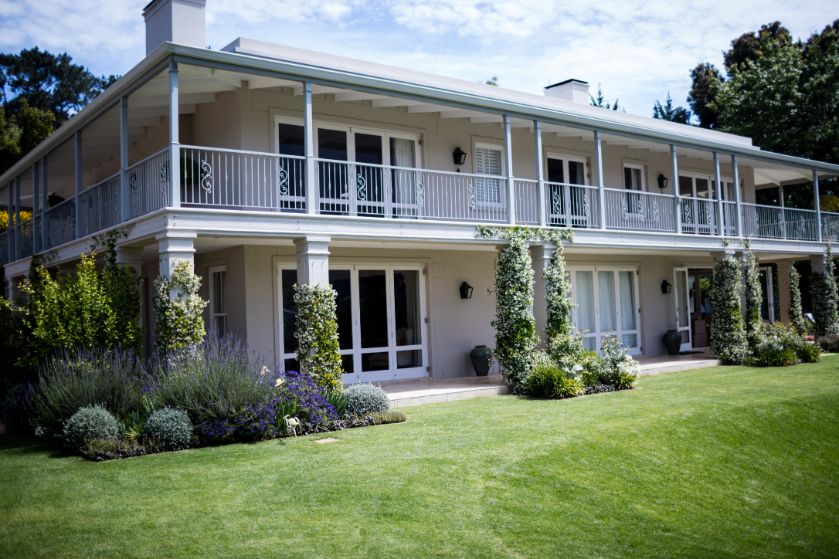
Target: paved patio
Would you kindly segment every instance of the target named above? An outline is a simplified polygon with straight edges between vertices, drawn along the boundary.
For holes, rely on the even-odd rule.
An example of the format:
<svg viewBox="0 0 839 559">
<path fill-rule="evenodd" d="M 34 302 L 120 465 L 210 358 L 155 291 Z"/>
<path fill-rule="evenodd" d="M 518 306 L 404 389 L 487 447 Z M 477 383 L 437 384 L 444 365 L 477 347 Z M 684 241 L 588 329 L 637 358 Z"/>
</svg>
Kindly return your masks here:
<svg viewBox="0 0 839 559">
<path fill-rule="evenodd" d="M 442 379 L 424 379 L 409 381 L 400 381 L 381 384 L 394 407 L 406 407 L 423 404 L 445 402 L 504 394 L 508 392 L 502 376 L 499 373 L 485 377 L 468 376 Z M 672 356 L 638 357 L 640 373 L 643 376 L 716 366 L 720 364 L 719 360 L 705 353 Z"/>
</svg>

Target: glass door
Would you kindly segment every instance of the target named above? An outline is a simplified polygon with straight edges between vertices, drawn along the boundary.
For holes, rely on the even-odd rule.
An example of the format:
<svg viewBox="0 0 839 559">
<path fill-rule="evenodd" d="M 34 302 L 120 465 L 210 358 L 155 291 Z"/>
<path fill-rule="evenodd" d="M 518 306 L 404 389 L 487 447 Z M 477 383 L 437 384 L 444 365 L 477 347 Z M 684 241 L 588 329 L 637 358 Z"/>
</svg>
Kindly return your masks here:
<svg viewBox="0 0 839 559">
<path fill-rule="evenodd" d="M 415 139 L 392 137 L 389 140 L 391 172 L 391 199 L 386 201 L 386 213 L 390 211 L 394 217 L 417 217 L 421 215 L 425 199 L 425 191 L 420 172 L 416 170 L 417 164 L 417 148 Z"/>
<path fill-rule="evenodd" d="M 570 227 L 587 227 L 590 219 L 590 202 L 588 198 L 589 190 L 584 188 L 575 188 L 575 185 L 586 185 L 586 170 L 584 161 L 557 156 L 547 156 L 546 161 L 546 168 L 548 219 L 549 224 Z"/>
<path fill-rule="evenodd" d="M 613 268 L 597 267 L 585 269 L 576 269 L 572 271 L 572 294 L 575 305 L 573 317 L 575 327 L 585 347 L 592 350 L 599 350 L 605 338 L 616 337 L 629 353 L 640 353 L 640 345 L 639 314 L 636 270 L 628 268 Z"/>
<path fill-rule="evenodd" d="M 681 335 L 681 351 L 689 350 L 692 346 L 691 339 L 690 310 L 690 299 L 688 289 L 688 269 L 683 267 L 678 267 L 674 269 L 674 286 L 676 329 Z"/>
<path fill-rule="evenodd" d="M 385 202 L 384 198 L 385 188 L 383 183 L 385 176 L 383 166 L 384 162 L 383 139 L 381 135 L 362 133 L 354 133 L 355 157 L 355 183 L 354 188 L 356 210 L 353 215 L 375 216 L 380 217 L 385 215 Z"/>
<path fill-rule="evenodd" d="M 305 186 L 304 129 L 301 125 L 282 123 L 278 123 L 278 140 L 279 154 L 286 157 L 280 157 L 278 165 L 278 178 L 277 191 L 280 209 L 301 211 L 305 210 Z"/>
<path fill-rule="evenodd" d="M 775 296 L 773 270 L 772 266 L 764 266 L 759 268 L 759 276 L 762 290 L 761 317 L 764 321 L 771 322 L 775 322 Z"/>
<path fill-rule="evenodd" d="M 347 135 L 347 131 L 323 128 L 317 128 L 317 135 L 318 177 L 320 211 L 324 214 L 348 214 L 350 209 L 350 193 L 348 182 L 348 167 L 347 162 L 349 158 Z"/>
</svg>

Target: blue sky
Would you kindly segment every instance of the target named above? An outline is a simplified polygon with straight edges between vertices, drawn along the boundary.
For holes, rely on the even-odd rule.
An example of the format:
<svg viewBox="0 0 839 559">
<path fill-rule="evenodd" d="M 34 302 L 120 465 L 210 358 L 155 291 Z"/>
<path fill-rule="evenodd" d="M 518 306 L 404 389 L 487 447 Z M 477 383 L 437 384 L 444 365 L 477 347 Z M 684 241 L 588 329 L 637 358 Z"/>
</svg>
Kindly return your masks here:
<svg viewBox="0 0 839 559">
<path fill-rule="evenodd" d="M 628 112 L 649 116 L 655 99 L 663 99 L 669 90 L 677 104 L 684 104 L 690 83 L 689 70 L 700 60 L 721 64 L 722 52 L 736 35 L 778 19 L 800 38 L 820 30 L 839 14 L 839 0 L 804 1 L 752 0 L 678 2 L 673 0 L 625 0 L 620 2 L 508 0 L 487 1 L 463 0 L 208 0 L 207 40 L 213 48 L 220 48 L 240 36 L 335 53 L 477 81 L 496 75 L 503 87 L 539 93 L 544 85 L 572 77 L 589 81 L 593 93 L 600 83 L 608 99 L 618 98 Z M 56 52 L 65 51 L 98 74 L 124 73 L 141 59 L 144 53 L 144 34 L 141 10 L 148 0 L 0 0 L 0 50 L 6 52 L 34 46 Z"/>
</svg>

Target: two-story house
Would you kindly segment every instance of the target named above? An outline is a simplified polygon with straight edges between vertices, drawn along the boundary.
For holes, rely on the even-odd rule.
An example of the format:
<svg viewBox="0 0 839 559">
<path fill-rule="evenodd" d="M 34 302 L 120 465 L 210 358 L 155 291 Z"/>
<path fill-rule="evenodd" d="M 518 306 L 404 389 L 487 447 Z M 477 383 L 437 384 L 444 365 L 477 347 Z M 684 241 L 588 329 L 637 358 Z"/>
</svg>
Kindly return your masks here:
<svg viewBox="0 0 839 559">
<path fill-rule="evenodd" d="M 795 259 L 811 259 L 820 266 L 826 242 L 836 238 L 839 215 L 820 211 L 816 194 L 811 209 L 757 203 L 767 189 L 805 188 L 839 172 L 839 166 L 760 150 L 749 138 L 591 107 L 586 83 L 574 79 L 550 85 L 539 95 L 242 38 L 217 51 L 205 48 L 204 0 L 154 0 L 145 8 L 147 55 L 134 68 L 0 177 L 10 217 L 31 208 L 33 221 L 12 227 L 0 237 L 8 294 L 27 272 L 33 254 L 50 253 L 50 266 L 65 267 L 91 248 L 91 235 L 130 224 L 129 234 L 121 243 L 119 259 L 134 266 L 143 280 L 145 322 L 151 329 L 150 285 L 179 260 L 189 261 L 203 278 L 209 328 L 238 336 L 279 365 L 295 367 L 293 283 L 329 282 L 338 293 L 339 335 L 347 381 L 470 375 L 469 349 L 493 342 L 495 241 L 475 237 L 477 224 L 572 228 L 575 239 L 565 248 L 575 299 L 574 321 L 589 348 L 597 349 L 604 336 L 615 336 L 636 355 L 661 355 L 661 335 L 670 328 L 681 331 L 684 350 L 708 345 L 709 281 L 715 255 L 752 248 L 762 267 L 768 321 L 788 318 L 788 268 Z M 534 267 L 542 269 L 553 247 L 532 246 Z M 536 324 L 544 323 L 544 295 L 537 284 Z"/>
</svg>

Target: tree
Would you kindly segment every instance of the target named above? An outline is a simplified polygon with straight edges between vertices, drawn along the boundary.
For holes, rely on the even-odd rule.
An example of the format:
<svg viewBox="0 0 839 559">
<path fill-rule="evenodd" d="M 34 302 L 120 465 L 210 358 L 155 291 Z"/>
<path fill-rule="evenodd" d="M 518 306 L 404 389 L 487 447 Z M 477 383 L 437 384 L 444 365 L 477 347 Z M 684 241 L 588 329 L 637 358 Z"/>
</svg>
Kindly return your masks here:
<svg viewBox="0 0 839 559">
<path fill-rule="evenodd" d="M 665 103 L 662 105 L 660 101 L 656 100 L 653 111 L 653 118 L 684 124 L 688 124 L 691 116 L 689 110 L 683 107 L 674 107 L 670 94 L 668 91 Z"/>
<path fill-rule="evenodd" d="M 486 86 L 487 85 L 494 86 L 498 86 L 498 77 L 494 75 L 485 81 Z"/>
<path fill-rule="evenodd" d="M 723 80 L 721 73 L 712 63 L 700 63 L 690 72 L 692 83 L 690 91 L 687 99 L 692 111 L 698 118 L 700 127 L 712 129 L 717 127 L 718 115 L 713 105 L 718 90 Z"/>
<path fill-rule="evenodd" d="M 598 107 L 617 111 L 619 108 L 619 101 L 617 98 L 614 103 L 615 104 L 610 104 L 606 99 L 602 91 L 600 84 L 598 84 L 598 89 L 596 97 L 590 95 L 590 105 Z"/>
</svg>

